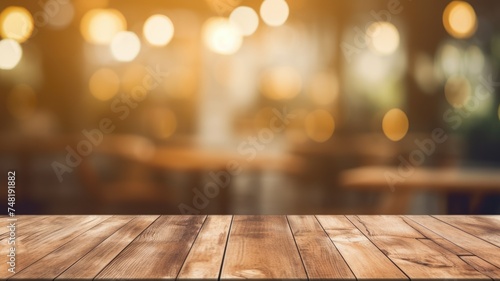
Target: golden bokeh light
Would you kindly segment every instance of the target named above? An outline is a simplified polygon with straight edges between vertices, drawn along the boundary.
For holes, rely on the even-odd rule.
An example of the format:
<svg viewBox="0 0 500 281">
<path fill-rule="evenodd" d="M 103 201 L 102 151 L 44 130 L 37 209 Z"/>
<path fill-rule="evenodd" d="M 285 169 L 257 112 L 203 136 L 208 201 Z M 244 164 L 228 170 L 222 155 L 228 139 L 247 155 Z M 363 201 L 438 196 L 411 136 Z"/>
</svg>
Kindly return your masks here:
<svg viewBox="0 0 500 281">
<path fill-rule="evenodd" d="M 477 19 L 476 14 L 473 7 L 469 3 L 462 1 L 451 1 L 446 7 L 443 13 L 443 24 L 447 32 L 452 36 L 458 39 L 463 39 L 471 37 L 475 32 L 477 28 Z"/>
<path fill-rule="evenodd" d="M 382 128 L 383 132 L 387 138 L 393 141 L 398 141 L 404 138 L 408 132 L 409 126 L 409 121 L 407 116 L 403 110 L 397 108 L 393 108 L 386 113 L 383 118 L 382 124 Z"/>
<path fill-rule="evenodd" d="M 285 0 L 264 0 L 260 7 L 260 15 L 262 19 L 267 25 L 272 26 L 279 26 L 284 24 L 288 18 L 289 14 L 289 7 Z"/>
<path fill-rule="evenodd" d="M 89 88 L 92 95 L 96 98 L 103 101 L 108 100 L 115 96 L 118 93 L 120 85 L 120 80 L 117 74 L 112 70 L 108 68 L 101 68 L 94 73 L 91 77 L 89 83 Z"/>
<path fill-rule="evenodd" d="M 242 44 L 242 35 L 240 32 L 238 27 L 226 18 L 219 17 L 215 17 L 209 19 L 204 23 L 202 32 L 205 45 L 212 51 L 216 53 L 227 55 L 233 54 L 237 52 L 240 48 Z"/>
<path fill-rule="evenodd" d="M 388 55 L 394 53 L 397 49 L 400 43 L 400 36 L 398 31 L 396 27 L 392 23 L 386 22 L 376 22 L 371 24 L 367 30 L 367 41 L 370 42 L 369 45 L 370 49 L 375 52 L 382 55 Z"/>
<path fill-rule="evenodd" d="M 126 62 L 131 61 L 136 58 L 139 53 L 141 48 L 141 44 L 139 38 L 135 33 L 128 31 L 122 31 L 117 33 L 113 39 L 110 46 L 111 52 L 114 58 L 119 61 Z"/>
<path fill-rule="evenodd" d="M 165 109 L 155 109 L 150 112 L 150 118 L 149 123 L 151 127 L 152 133 L 156 138 L 161 139 L 166 139 L 172 136 L 175 132 L 177 128 L 177 118 L 174 112 L 168 109 Z"/>
<path fill-rule="evenodd" d="M 447 79 L 444 90 L 446 99 L 450 105 L 456 108 L 462 108 L 469 99 L 471 95 L 471 85 L 469 81 L 465 76 L 453 76 Z"/>
<path fill-rule="evenodd" d="M 145 23 L 143 28 L 143 32 L 144 36 L 148 42 L 152 45 L 157 46 L 164 46 L 168 44 L 171 40 L 174 34 L 174 26 L 171 20 L 167 16 L 158 14 L 152 16 L 147 19 Z"/>
<path fill-rule="evenodd" d="M 80 27 L 82 35 L 87 42 L 97 44 L 105 45 L 111 43 L 116 34 L 125 30 L 127 26 L 125 18 L 120 12 L 114 9 L 93 9 L 86 13 L 82 19 Z"/>
<path fill-rule="evenodd" d="M 17 66 L 20 61 L 22 57 L 23 53 L 22 49 L 18 42 L 13 39 L 4 39 L 0 41 L 0 69 L 10 70 Z"/>
<path fill-rule="evenodd" d="M 257 14 L 252 8 L 245 6 L 241 6 L 232 11 L 229 17 L 230 21 L 238 27 L 242 35 L 246 36 L 250 36 L 257 30 L 259 23 L 259 19 Z"/>
<path fill-rule="evenodd" d="M 319 142 L 324 142 L 330 139 L 335 129 L 335 125 L 334 120 L 330 113 L 323 109 L 319 109 L 307 114 L 305 119 L 305 123 L 304 123 L 307 136 L 314 141 Z"/>
<path fill-rule="evenodd" d="M 29 11 L 22 7 L 14 6 L 10 6 L 3 10 L 0 16 L 0 33 L 1 37 L 5 38 L 9 38 L 15 40 L 20 43 L 26 41 L 31 35 L 33 31 L 34 27 L 34 23 L 33 18 Z"/>
<path fill-rule="evenodd" d="M 11 115 L 15 118 L 21 120 L 27 119 L 33 115 L 36 109 L 37 99 L 35 92 L 31 87 L 25 84 L 20 84 L 15 86 L 7 96 L 7 108 Z"/>
<path fill-rule="evenodd" d="M 333 72 L 323 71 L 315 74 L 312 78 L 308 88 L 308 93 L 311 98 L 313 102 L 319 105 L 326 105 L 330 104 L 337 99 L 338 94 L 339 90 L 339 84 L 338 80 L 336 76 Z"/>
<path fill-rule="evenodd" d="M 261 79 L 261 90 L 264 95 L 270 99 L 279 100 L 291 99 L 298 95 L 302 88 L 302 78 L 295 68 L 288 66 L 278 66 L 270 69 L 264 72 Z"/>
</svg>

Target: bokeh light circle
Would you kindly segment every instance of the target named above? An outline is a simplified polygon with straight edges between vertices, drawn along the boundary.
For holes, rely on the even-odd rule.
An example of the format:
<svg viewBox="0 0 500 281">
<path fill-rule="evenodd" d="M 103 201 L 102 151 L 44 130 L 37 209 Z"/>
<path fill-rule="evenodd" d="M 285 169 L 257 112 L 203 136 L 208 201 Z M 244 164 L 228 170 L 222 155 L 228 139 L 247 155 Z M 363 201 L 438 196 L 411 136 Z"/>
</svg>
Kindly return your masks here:
<svg viewBox="0 0 500 281">
<path fill-rule="evenodd" d="M 409 127 L 409 121 L 407 116 L 405 112 L 398 108 L 393 108 L 386 113 L 383 118 L 382 124 L 382 128 L 383 132 L 387 138 L 393 141 L 398 141 L 405 137 L 408 131 Z"/>
</svg>

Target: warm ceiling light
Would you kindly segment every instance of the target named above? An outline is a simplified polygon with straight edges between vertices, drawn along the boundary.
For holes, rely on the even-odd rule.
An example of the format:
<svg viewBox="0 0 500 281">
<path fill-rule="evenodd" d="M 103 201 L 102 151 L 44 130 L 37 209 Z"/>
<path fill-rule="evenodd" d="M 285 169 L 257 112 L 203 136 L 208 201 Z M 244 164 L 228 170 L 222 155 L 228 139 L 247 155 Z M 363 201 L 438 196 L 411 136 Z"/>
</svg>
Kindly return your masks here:
<svg viewBox="0 0 500 281">
<path fill-rule="evenodd" d="M 34 24 L 33 19 L 29 11 L 22 7 L 10 6 L 3 10 L 0 16 L 0 35 L 4 38 L 8 38 L 13 39 L 21 43 L 27 40 L 31 35 L 34 28 Z"/>
<path fill-rule="evenodd" d="M 462 39 L 471 37 L 475 32 L 477 28 L 477 19 L 476 14 L 473 8 L 469 3 L 461 1 L 451 1 L 446 7 L 443 13 L 443 24 L 447 32 L 452 36 L 458 39 Z"/>
<path fill-rule="evenodd" d="M 261 5 L 260 10 L 260 14 L 263 20 L 267 25 L 272 26 L 278 26 L 283 25 L 286 21 L 289 15 L 289 8 L 287 3 L 283 0 L 265 0 Z"/>
<path fill-rule="evenodd" d="M 204 42 L 207 47 L 214 52 L 227 55 L 232 54 L 238 51 L 242 44 L 242 39 L 241 34 L 237 26 L 236 26 L 227 19 L 225 18 L 217 17 L 208 19 L 204 24 L 203 29 L 203 36 Z"/>
<path fill-rule="evenodd" d="M 0 41 L 0 69 L 10 70 L 17 66 L 21 59 L 23 54 L 22 49 L 18 42 L 13 39 L 4 39 Z"/>
<path fill-rule="evenodd" d="M 237 8 L 231 13 L 229 18 L 231 22 L 235 24 L 239 28 L 242 35 L 247 36 L 252 35 L 256 30 L 259 24 L 259 19 L 257 14 L 251 7 L 242 6 Z"/>
<path fill-rule="evenodd" d="M 149 43 L 155 46 L 164 46 L 168 44 L 171 40 L 174 34 L 174 27 L 172 22 L 167 16 L 161 15 L 153 15 L 147 19 L 145 23 L 143 28 L 143 32 L 144 36 Z"/>
<path fill-rule="evenodd" d="M 112 9 L 95 9 L 91 10 L 85 14 L 81 22 L 81 32 L 86 41 L 96 44 L 109 44 L 117 33 L 126 30 L 126 21 L 123 15 L 119 11 Z"/>
<path fill-rule="evenodd" d="M 369 45 L 372 50 L 379 54 L 384 55 L 388 55 L 394 53 L 398 47 L 400 42 L 400 38 L 399 33 L 396 27 L 392 24 L 388 22 L 374 22 L 367 30 L 368 36 L 367 40 L 371 43 Z"/>
<path fill-rule="evenodd" d="M 132 61 L 137 56 L 141 49 L 141 45 L 140 41 L 138 37 L 135 33 L 127 31 L 123 31 L 116 34 L 111 43 L 110 48 L 113 56 L 116 60 L 125 62 Z"/>
</svg>

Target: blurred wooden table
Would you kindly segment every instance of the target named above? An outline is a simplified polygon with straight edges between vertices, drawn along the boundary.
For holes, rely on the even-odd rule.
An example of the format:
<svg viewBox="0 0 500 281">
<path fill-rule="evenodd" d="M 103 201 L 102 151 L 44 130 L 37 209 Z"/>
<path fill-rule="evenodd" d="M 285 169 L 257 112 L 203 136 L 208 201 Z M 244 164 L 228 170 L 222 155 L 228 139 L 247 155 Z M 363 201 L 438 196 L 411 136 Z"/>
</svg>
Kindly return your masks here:
<svg viewBox="0 0 500 281">
<path fill-rule="evenodd" d="M 378 213 L 401 214 L 407 213 L 412 200 L 415 194 L 423 191 L 444 194 L 455 193 L 468 194 L 472 200 L 470 208 L 474 208 L 483 195 L 493 193 L 500 194 L 500 169 L 488 168 L 438 168 L 412 167 L 412 170 L 400 170 L 396 167 L 384 166 L 370 166 L 352 169 L 343 172 L 340 177 L 340 184 L 346 188 L 354 190 L 384 192 L 386 197 Z"/>
<path fill-rule="evenodd" d="M 443 279 L 488 280 L 500 278 L 500 216 L 157 216 L 18 216 L 16 224 L 16 274 L 9 273 L 7 263 L 1 263 L 0 278 L 12 280 L 184 280 L 227 280 L 242 279 L 265 280 L 386 280 Z M 8 229 L 1 230 L 3 250 L 7 252 Z"/>
</svg>

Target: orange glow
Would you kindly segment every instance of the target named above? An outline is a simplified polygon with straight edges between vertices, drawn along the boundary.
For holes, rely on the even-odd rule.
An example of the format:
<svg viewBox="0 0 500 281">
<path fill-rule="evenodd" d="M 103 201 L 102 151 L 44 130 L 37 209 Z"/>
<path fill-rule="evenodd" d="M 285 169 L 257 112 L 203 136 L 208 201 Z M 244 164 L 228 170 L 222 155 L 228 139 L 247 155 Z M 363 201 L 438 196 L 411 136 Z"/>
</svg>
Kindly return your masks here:
<svg viewBox="0 0 500 281">
<path fill-rule="evenodd" d="M 407 116 L 403 110 L 395 108 L 390 110 L 384 115 L 382 123 L 382 129 L 387 138 L 393 141 L 398 141 L 404 138 L 408 132 L 409 126 L 409 121 Z"/>
<path fill-rule="evenodd" d="M 443 24 L 447 32 L 452 36 L 458 39 L 463 39 L 471 37 L 475 32 L 477 28 L 477 18 L 473 7 L 469 3 L 461 1 L 451 1 L 446 7 L 443 13 Z"/>
<path fill-rule="evenodd" d="M 85 40 L 90 43 L 97 44 L 109 44 L 117 33 L 125 30 L 127 26 L 125 18 L 119 11 L 112 9 L 94 9 L 86 13 L 82 19 L 80 27 L 81 32 Z"/>
<path fill-rule="evenodd" d="M 330 139 L 335 129 L 335 124 L 333 118 L 328 111 L 322 109 L 318 109 L 310 113 L 306 116 L 305 123 L 305 127 L 308 137 L 314 141 L 319 142 L 324 142 Z"/>
</svg>

